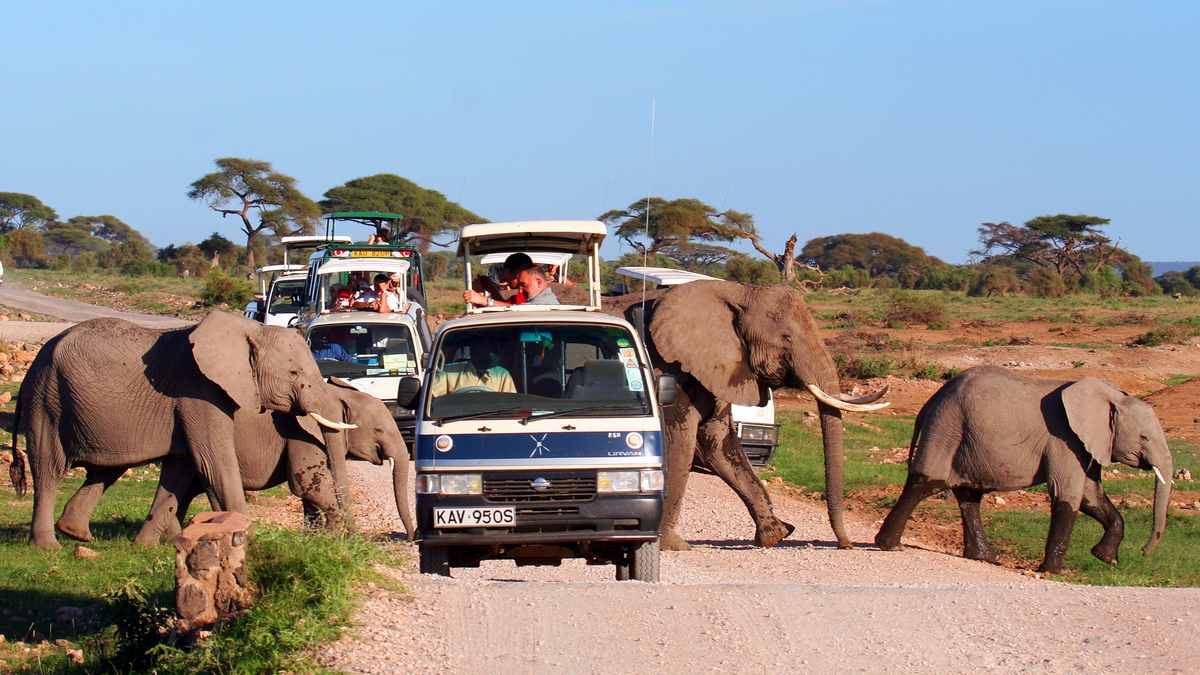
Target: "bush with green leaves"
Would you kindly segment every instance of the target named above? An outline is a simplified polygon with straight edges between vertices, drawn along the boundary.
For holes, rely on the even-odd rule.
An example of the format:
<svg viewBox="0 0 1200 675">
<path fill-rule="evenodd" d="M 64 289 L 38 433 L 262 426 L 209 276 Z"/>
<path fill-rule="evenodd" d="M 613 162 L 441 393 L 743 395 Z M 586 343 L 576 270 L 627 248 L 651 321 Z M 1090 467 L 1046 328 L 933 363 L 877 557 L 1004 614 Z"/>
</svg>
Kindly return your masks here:
<svg viewBox="0 0 1200 675">
<path fill-rule="evenodd" d="M 123 264 L 120 268 L 121 274 L 127 276 L 147 276 L 163 278 L 168 277 L 175 276 L 177 272 L 175 266 L 165 263 L 141 259 L 133 259 Z"/>
<path fill-rule="evenodd" d="M 990 265 L 981 269 L 978 277 L 967 294 L 977 297 L 1006 297 L 1009 293 L 1018 292 L 1021 288 L 1021 282 L 1014 268 L 1001 265 Z"/>
<path fill-rule="evenodd" d="M 1038 267 L 1028 275 L 1027 284 L 1029 294 L 1035 297 L 1048 298 L 1055 298 L 1064 296 L 1066 292 L 1063 277 L 1054 269 L 1047 267 Z"/>
<path fill-rule="evenodd" d="M 844 265 L 827 273 L 823 280 L 823 288 L 828 289 L 834 289 L 843 287 L 852 288 L 869 288 L 873 286 L 873 282 L 868 271 L 848 265 Z"/>
<path fill-rule="evenodd" d="M 903 326 L 913 324 L 940 325 L 944 326 L 949 317 L 942 295 L 928 292 L 906 291 L 898 290 L 891 292 L 885 301 L 885 320 L 889 326 L 896 325 Z"/>
<path fill-rule="evenodd" d="M 215 306 L 223 303 L 235 307 L 241 307 L 253 300 L 255 289 L 249 282 L 227 276 L 217 268 L 212 268 L 207 277 L 204 289 L 201 294 L 201 302 L 210 306 Z"/>
</svg>

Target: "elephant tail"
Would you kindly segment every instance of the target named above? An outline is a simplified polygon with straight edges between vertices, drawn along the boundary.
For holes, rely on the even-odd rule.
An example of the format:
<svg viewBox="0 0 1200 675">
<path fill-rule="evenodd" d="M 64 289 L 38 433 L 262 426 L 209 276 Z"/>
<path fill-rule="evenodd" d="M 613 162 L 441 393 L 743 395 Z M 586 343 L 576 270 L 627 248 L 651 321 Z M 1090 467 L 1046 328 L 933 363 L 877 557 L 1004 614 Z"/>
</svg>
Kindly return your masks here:
<svg viewBox="0 0 1200 675">
<path fill-rule="evenodd" d="M 910 444 L 908 462 L 911 466 L 917 448 L 921 432 L 923 419 L 925 408 L 922 407 L 915 419 L 913 432 Z"/>
<path fill-rule="evenodd" d="M 19 448 L 18 441 L 18 432 L 20 428 L 20 419 L 22 410 L 19 396 L 15 408 L 12 429 L 12 445 L 13 457 L 9 472 L 13 488 L 18 496 L 24 496 L 28 488 L 26 477 L 26 453 Z"/>
</svg>

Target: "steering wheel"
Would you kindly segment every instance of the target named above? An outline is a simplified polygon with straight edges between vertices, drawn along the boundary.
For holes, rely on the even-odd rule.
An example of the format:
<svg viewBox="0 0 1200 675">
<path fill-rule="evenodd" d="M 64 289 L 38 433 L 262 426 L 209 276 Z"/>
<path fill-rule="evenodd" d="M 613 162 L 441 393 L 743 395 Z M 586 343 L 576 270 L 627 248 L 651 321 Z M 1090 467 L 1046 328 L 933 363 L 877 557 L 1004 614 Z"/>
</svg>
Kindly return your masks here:
<svg viewBox="0 0 1200 675">
<path fill-rule="evenodd" d="M 478 393 L 485 392 L 494 393 L 495 390 L 485 386 L 478 385 L 476 386 L 471 386 L 462 388 L 455 391 L 454 393 Z"/>
</svg>

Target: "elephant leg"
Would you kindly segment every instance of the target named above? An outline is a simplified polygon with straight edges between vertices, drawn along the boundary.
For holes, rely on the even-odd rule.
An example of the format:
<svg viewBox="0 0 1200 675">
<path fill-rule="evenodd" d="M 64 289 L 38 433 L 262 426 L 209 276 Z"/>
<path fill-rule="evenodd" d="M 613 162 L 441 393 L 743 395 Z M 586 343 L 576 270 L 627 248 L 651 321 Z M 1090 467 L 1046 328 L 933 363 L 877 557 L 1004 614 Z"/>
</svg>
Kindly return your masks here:
<svg viewBox="0 0 1200 675">
<path fill-rule="evenodd" d="M 974 489 L 962 487 L 952 489 L 958 503 L 962 522 L 964 541 L 963 555 L 965 558 L 990 562 L 995 562 L 998 557 L 996 553 L 989 543 L 981 520 L 980 505 L 983 493 Z"/>
<path fill-rule="evenodd" d="M 31 420 L 26 449 L 34 492 L 34 505 L 31 523 L 30 544 L 42 548 L 62 548 L 55 537 L 54 516 L 57 494 L 66 466 L 66 459 L 54 425 L 48 420 L 35 418 Z"/>
<path fill-rule="evenodd" d="M 697 452 L 707 465 L 735 491 L 746 506 L 756 524 L 755 544 L 764 547 L 773 546 L 794 532 L 794 527 L 776 517 L 773 511 L 769 495 L 747 457 L 734 429 L 729 406 L 723 403 L 718 409 L 717 416 L 700 426 L 697 436 Z"/>
<path fill-rule="evenodd" d="M 83 484 L 79 489 L 67 502 L 56 524 L 57 529 L 64 534 L 80 541 L 89 542 L 94 540 L 90 530 L 90 517 L 103 494 L 124 472 L 126 467 L 108 467 L 88 470 Z"/>
<path fill-rule="evenodd" d="M 181 532 L 183 519 L 192 500 L 204 491 L 198 476 L 196 466 L 190 457 L 169 456 L 163 460 L 159 484 L 149 512 L 134 542 L 144 546 L 157 546 L 161 541 L 173 537 Z"/>
<path fill-rule="evenodd" d="M 1118 550 L 1124 534 L 1124 525 L 1121 515 L 1105 492 L 1101 483 L 1097 480 L 1090 480 L 1082 500 L 1080 508 L 1082 512 L 1098 521 L 1105 530 L 1101 540 L 1090 550 L 1095 557 L 1107 563 L 1114 564 L 1118 563 Z"/>
<path fill-rule="evenodd" d="M 306 525 L 315 526 L 322 521 L 327 529 L 338 532 L 347 531 L 348 525 L 342 503 L 338 496 L 325 452 L 319 447 L 311 443 L 292 440 L 288 441 L 288 480 L 291 491 L 302 500 Z"/>
<path fill-rule="evenodd" d="M 1045 549 L 1045 557 L 1041 565 L 1038 569 L 1039 572 L 1056 574 L 1061 572 L 1063 568 L 1063 561 L 1070 544 L 1070 540 L 1078 513 L 1077 507 L 1068 501 L 1062 500 L 1055 500 L 1052 507 L 1050 528 Z"/>
<path fill-rule="evenodd" d="M 213 505 L 214 509 L 249 514 L 233 440 L 234 436 L 233 410 L 223 410 L 214 404 L 198 399 L 184 399 L 179 405 L 179 415 L 183 422 L 187 444 L 200 476 L 206 480 L 211 496 L 215 496 L 219 503 Z"/>
<path fill-rule="evenodd" d="M 660 550 L 690 550 L 691 546 L 676 531 L 687 483 L 696 450 L 697 436 L 701 416 L 681 388 L 676 405 L 664 408 L 665 452 L 667 476 L 663 515 L 660 527 Z"/>
<path fill-rule="evenodd" d="M 943 480 L 933 479 L 910 473 L 900 497 L 889 513 L 875 538 L 875 543 L 881 550 L 892 551 L 902 550 L 901 542 L 902 535 L 908 520 L 919 503 L 930 496 L 945 489 L 947 483 Z"/>
</svg>

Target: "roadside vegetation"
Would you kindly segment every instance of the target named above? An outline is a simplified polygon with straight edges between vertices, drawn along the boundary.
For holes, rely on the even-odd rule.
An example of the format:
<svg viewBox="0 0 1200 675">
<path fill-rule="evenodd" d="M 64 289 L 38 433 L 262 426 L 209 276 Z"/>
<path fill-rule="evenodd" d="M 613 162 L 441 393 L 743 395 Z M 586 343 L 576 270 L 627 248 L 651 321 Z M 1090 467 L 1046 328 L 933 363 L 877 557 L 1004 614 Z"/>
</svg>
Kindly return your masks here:
<svg viewBox="0 0 1200 675">
<path fill-rule="evenodd" d="M 255 528 L 249 540 L 248 565 L 253 606 L 242 619 L 217 631 L 201 647 L 185 652 L 165 646 L 174 605 L 174 547 L 168 543 L 152 550 L 132 544 L 157 484 L 157 468 L 150 466 L 134 469 L 106 492 L 90 525 L 96 541 L 81 544 L 60 535 L 61 550 L 40 550 L 27 546 L 32 497 L 17 498 L 6 480 L 0 488 L 0 607 L 0 672 L 67 673 L 233 673 L 322 672 L 308 657 L 310 650 L 338 638 L 350 620 L 362 589 L 368 582 L 392 589 L 396 584 L 376 573 L 374 563 L 399 564 L 400 548 L 355 537 L 339 538 L 322 533 L 265 526 Z M 58 498 L 59 509 L 82 482 L 82 470 L 65 479 Z M 256 500 L 268 502 L 286 497 L 283 487 L 256 495 Z M 84 664 L 72 664 L 68 650 L 80 650 Z M 7 460 L 0 465 L 7 474 Z"/>
</svg>

